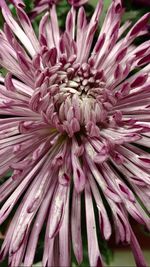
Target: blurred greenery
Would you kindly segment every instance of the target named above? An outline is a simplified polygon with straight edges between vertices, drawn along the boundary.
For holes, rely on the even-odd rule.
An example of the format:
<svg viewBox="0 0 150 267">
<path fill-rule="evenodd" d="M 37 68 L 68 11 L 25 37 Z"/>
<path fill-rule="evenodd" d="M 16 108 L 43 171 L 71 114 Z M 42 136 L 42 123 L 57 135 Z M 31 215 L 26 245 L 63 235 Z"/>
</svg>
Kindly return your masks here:
<svg viewBox="0 0 150 267">
<path fill-rule="evenodd" d="M 6 76 L 7 72 L 4 68 L 0 67 L 0 75 L 4 77 Z"/>
</svg>

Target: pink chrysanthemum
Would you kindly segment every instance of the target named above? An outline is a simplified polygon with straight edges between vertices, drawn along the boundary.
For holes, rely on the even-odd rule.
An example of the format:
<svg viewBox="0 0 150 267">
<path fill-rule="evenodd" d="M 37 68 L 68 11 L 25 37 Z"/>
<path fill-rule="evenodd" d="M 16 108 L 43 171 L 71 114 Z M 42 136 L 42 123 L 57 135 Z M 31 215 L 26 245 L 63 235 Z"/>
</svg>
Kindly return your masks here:
<svg viewBox="0 0 150 267">
<path fill-rule="evenodd" d="M 9 71 L 5 78 L 0 77 L 0 165 L 0 176 L 3 177 L 9 170 L 13 174 L 0 186 L 0 201 L 4 203 L 0 212 L 0 223 L 4 222 L 19 201 L 19 206 L 10 222 L 0 254 L 2 261 L 9 253 L 9 266 L 20 266 L 23 261 L 23 266 L 32 266 L 39 236 L 43 225 L 46 224 L 45 242 L 42 262 L 42 266 L 70 266 L 71 243 L 78 263 L 82 262 L 83 257 L 82 246 L 82 231 L 81 195 L 84 200 L 85 207 L 88 250 L 90 266 L 103 266 L 102 260 L 99 249 L 96 227 L 94 203 L 96 203 L 101 234 L 107 241 L 110 237 L 113 229 L 115 229 L 116 241 L 130 244 L 138 267 L 146 266 L 139 246 L 128 219 L 128 213 L 139 223 L 149 227 L 150 167 L 150 156 L 145 148 L 150 148 L 150 63 L 150 41 L 146 41 L 137 47 L 132 44 L 135 38 L 146 33 L 146 27 L 150 14 L 144 15 L 131 29 L 124 38 L 120 38 L 131 24 L 127 23 L 120 27 L 122 9 L 120 0 L 113 0 L 97 39 L 93 41 L 98 25 L 98 21 L 102 8 L 102 0 L 99 1 L 90 22 L 87 22 L 84 8 L 80 7 L 78 11 L 73 6 L 67 16 L 65 32 L 60 33 L 54 4 L 49 13 L 44 14 L 39 26 L 39 35 L 37 39 L 29 19 L 20 4 L 16 6 L 19 22 L 14 20 L 4 0 L 0 0 L 1 9 L 6 22 L 4 30 L 0 32 L 0 64 Z M 108 218 L 108 214 L 102 199 L 110 206 L 112 219 Z M 128 76 L 134 69 L 138 71 L 132 75 Z M 141 206 L 141 200 L 145 207 Z"/>
</svg>

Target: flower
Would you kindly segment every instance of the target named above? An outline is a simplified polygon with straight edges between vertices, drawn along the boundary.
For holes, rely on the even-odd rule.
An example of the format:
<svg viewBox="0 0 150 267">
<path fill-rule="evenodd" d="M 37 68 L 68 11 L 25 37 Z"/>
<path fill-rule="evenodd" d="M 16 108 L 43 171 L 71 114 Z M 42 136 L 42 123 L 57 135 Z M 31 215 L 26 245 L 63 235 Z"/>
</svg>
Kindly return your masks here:
<svg viewBox="0 0 150 267">
<path fill-rule="evenodd" d="M 42 227 L 46 224 L 45 240 L 42 266 L 70 266 L 71 250 L 71 244 L 78 263 L 82 263 L 83 257 L 82 239 L 83 215 L 81 208 L 81 197 L 84 203 L 88 250 L 90 266 L 103 266 L 102 259 L 99 249 L 94 205 L 96 204 L 101 234 L 107 241 L 115 229 L 116 242 L 130 243 L 137 266 L 146 266 L 141 250 L 131 227 L 128 216 L 129 214 L 139 223 L 149 227 L 150 222 L 148 217 L 150 180 L 150 157 L 146 149 L 150 147 L 150 63 L 150 41 L 146 41 L 136 47 L 132 44 L 136 37 L 146 34 L 150 14 L 145 14 L 128 32 L 125 37 L 121 37 L 129 27 L 130 23 L 126 23 L 120 27 L 122 8 L 120 0 L 114 0 L 110 6 L 97 40 L 93 39 L 98 28 L 98 22 L 102 9 L 102 1 L 100 0 L 90 21 L 87 21 L 84 8 L 80 7 L 78 11 L 72 6 L 66 18 L 66 30 L 60 33 L 57 18 L 55 4 L 51 6 L 50 11 L 42 17 L 39 27 L 39 37 L 36 36 L 29 19 L 20 5 L 17 5 L 18 22 L 15 21 L 4 0 L 0 0 L 1 9 L 6 22 L 4 30 L 0 32 L 0 63 L 8 72 L 6 77 L 0 77 L 0 160 L 1 164 L 0 173 L 1 178 L 10 170 L 13 174 L 0 186 L 0 200 L 3 204 L 0 213 L 0 223 L 3 223 L 16 207 L 16 211 L 9 225 L 1 251 L 0 256 L 2 260 L 9 254 L 9 266 L 32 266 L 39 237 Z M 108 218 L 106 202 L 112 212 Z"/>
</svg>

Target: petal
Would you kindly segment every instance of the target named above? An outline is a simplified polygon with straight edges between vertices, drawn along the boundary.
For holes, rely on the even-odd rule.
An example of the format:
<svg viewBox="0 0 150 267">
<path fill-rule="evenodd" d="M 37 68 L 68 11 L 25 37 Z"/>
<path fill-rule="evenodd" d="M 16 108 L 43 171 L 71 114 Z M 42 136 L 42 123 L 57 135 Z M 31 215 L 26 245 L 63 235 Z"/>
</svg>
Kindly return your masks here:
<svg viewBox="0 0 150 267">
<path fill-rule="evenodd" d="M 147 265 L 144 258 L 143 254 L 136 238 L 134 233 L 130 227 L 131 231 L 131 248 L 135 259 L 136 265 L 138 267 L 147 267 Z"/>
<path fill-rule="evenodd" d="M 65 267 L 63 266 L 69 267 L 70 265 L 70 254 L 71 250 L 70 249 L 71 245 L 70 238 L 70 233 L 69 228 L 70 230 L 69 223 L 69 191 L 68 189 L 67 195 L 67 199 L 65 208 L 64 217 L 61 227 L 59 231 L 59 252 L 60 250 L 59 259 L 59 266 L 62 267 L 60 266 Z M 64 245 L 65 243 L 65 247 Z"/>
<path fill-rule="evenodd" d="M 30 236 L 27 247 L 27 250 L 25 256 L 24 262 L 24 266 L 32 266 L 34 259 L 35 254 L 38 241 L 39 237 L 39 235 L 43 226 L 43 224 L 46 218 L 47 213 L 52 196 L 55 185 L 54 183 L 48 192 L 38 212 L 38 214 L 34 223 Z"/>
<path fill-rule="evenodd" d="M 97 237 L 95 219 L 94 212 L 92 198 L 90 188 L 88 182 L 86 183 L 85 192 L 85 199 L 86 217 L 87 236 L 88 242 L 88 252 L 90 264 L 92 266 L 97 266 L 102 267 L 103 265 L 100 253 L 99 251 Z"/>
<path fill-rule="evenodd" d="M 83 259 L 83 250 L 82 243 L 81 226 L 81 197 L 79 193 L 78 194 L 74 188 L 73 195 L 72 206 L 71 223 L 72 241 L 74 253 L 77 260 L 78 264 L 82 264 L 81 263 Z"/>
<path fill-rule="evenodd" d="M 49 223 L 49 238 L 51 238 L 55 237 L 58 232 L 59 231 L 63 221 L 64 217 L 65 210 L 66 204 L 67 194 L 68 188 L 65 186 L 59 184 L 54 194 L 53 199 L 51 206 L 50 213 L 51 215 Z"/>
<path fill-rule="evenodd" d="M 0 3 L 0 7 L 1 5 L 3 15 L 7 23 L 11 29 L 22 43 L 26 48 L 32 57 L 33 56 L 35 55 L 35 50 L 31 42 L 27 36 L 21 28 L 13 18 L 4 0 L 1 0 Z"/>
</svg>

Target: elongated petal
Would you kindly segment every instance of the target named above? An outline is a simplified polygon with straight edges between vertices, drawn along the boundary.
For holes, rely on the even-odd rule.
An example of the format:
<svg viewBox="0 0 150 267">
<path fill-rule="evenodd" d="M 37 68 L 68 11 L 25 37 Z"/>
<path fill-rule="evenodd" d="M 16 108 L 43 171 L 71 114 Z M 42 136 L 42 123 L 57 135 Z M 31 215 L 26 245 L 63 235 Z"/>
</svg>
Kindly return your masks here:
<svg viewBox="0 0 150 267">
<path fill-rule="evenodd" d="M 94 212 L 93 207 L 92 199 L 89 185 L 90 184 L 86 183 L 85 193 L 85 197 L 86 215 L 87 232 L 88 244 L 88 248 L 90 265 L 93 266 L 103 266 L 101 256 L 99 251 L 97 237 L 96 232 L 96 228 Z"/>
<path fill-rule="evenodd" d="M 147 263 L 146 263 L 140 247 L 134 233 L 132 229 L 131 230 L 131 246 L 133 253 L 136 263 L 137 267 L 146 267 L 147 265 Z"/>
<path fill-rule="evenodd" d="M 73 195 L 72 209 L 71 224 L 72 238 L 74 253 L 76 257 L 78 264 L 80 264 L 82 262 L 83 258 L 82 238 L 81 233 L 81 198 L 80 194 L 77 193 L 76 190 L 74 190 Z"/>
<path fill-rule="evenodd" d="M 67 197 L 65 211 L 64 217 L 61 228 L 60 227 L 59 236 L 59 247 L 60 251 L 59 260 L 59 265 L 63 267 L 64 266 L 69 267 L 70 265 L 70 236 L 69 219 L 69 190 L 67 193 Z M 65 247 L 64 245 L 65 242 Z"/>
<path fill-rule="evenodd" d="M 62 224 L 64 217 L 65 208 L 66 204 L 67 192 L 67 188 L 61 185 L 59 185 L 55 193 L 55 197 L 54 198 L 51 206 L 51 218 L 49 224 L 49 237 L 52 238 L 57 234 Z M 52 215 L 53 214 L 55 214 L 55 216 Z"/>
</svg>

